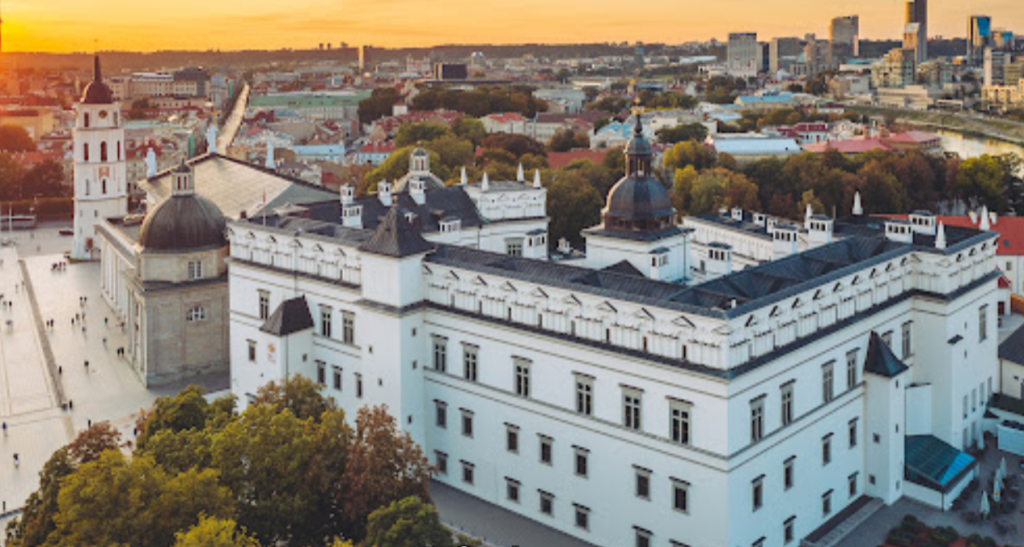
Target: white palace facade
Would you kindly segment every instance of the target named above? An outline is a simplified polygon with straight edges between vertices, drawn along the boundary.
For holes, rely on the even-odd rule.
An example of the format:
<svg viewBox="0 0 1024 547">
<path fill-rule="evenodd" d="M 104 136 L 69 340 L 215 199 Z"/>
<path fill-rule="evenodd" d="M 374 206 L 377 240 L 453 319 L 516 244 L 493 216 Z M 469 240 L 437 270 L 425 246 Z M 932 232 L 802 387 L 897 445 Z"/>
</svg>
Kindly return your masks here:
<svg viewBox="0 0 1024 547">
<path fill-rule="evenodd" d="M 398 188 L 382 183 L 376 196 L 356 199 L 345 189 L 338 200 L 278 208 L 272 214 L 228 221 L 231 389 L 245 405 L 263 384 L 295 373 L 314 379 L 352 415 L 359 406 L 383 404 L 439 467 L 438 481 L 593 544 L 612 547 L 778 547 L 807 541 L 846 508 L 897 501 L 904 495 L 946 508 L 976 471 L 975 460 L 961 451 L 976 442 L 997 371 L 995 232 L 943 227 L 924 213 L 911 222 L 859 215 L 814 226 L 821 234 L 789 225 L 771 230 L 771 253 L 733 272 L 731 247 L 745 242 L 703 241 L 706 273 L 697 284 L 690 229 L 677 227 L 666 191 L 650 174 L 650 145 L 637 133 L 627 147 L 628 173 L 610 192 L 601 225 L 586 231 L 589 257 L 580 265 L 548 260 L 544 189 L 523 180 L 444 187 L 411 175 Z M 414 155 L 413 171 L 430 170 Z"/>
</svg>

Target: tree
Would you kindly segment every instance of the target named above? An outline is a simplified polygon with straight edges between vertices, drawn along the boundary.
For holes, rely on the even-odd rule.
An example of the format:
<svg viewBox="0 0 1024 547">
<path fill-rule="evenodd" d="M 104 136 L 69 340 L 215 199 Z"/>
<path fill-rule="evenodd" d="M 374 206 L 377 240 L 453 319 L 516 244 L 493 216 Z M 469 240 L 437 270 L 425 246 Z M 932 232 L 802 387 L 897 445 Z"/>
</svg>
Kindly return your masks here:
<svg viewBox="0 0 1024 547">
<path fill-rule="evenodd" d="M 197 522 L 200 514 L 221 518 L 233 517 L 233 507 L 230 491 L 219 484 L 214 470 L 192 471 L 171 477 L 150 458 L 144 456 L 127 459 L 119 452 L 111 450 L 103 453 L 98 460 L 84 465 L 63 480 L 58 497 L 60 511 L 56 517 L 56 528 L 45 544 L 54 547 L 75 547 L 83 545 L 130 545 L 134 547 L 168 547 L 173 543 L 175 531 L 187 528 Z"/>
<path fill-rule="evenodd" d="M 960 163 L 955 182 L 958 193 L 961 197 L 971 203 L 978 205 L 985 205 L 991 210 L 1001 210 L 1005 176 L 1000 162 L 994 157 L 986 154 L 979 157 L 967 159 Z"/>
<path fill-rule="evenodd" d="M 70 459 L 76 466 L 97 460 L 101 454 L 109 450 L 118 450 L 120 446 L 121 435 L 107 420 L 93 425 L 87 429 L 80 432 L 76 437 L 67 447 L 68 455 Z"/>
<path fill-rule="evenodd" d="M 505 150 L 514 156 L 517 160 L 525 154 L 532 154 L 546 157 L 546 149 L 541 143 L 530 137 L 524 135 L 501 133 L 495 133 L 484 138 L 481 144 L 481 148 L 496 148 Z"/>
<path fill-rule="evenodd" d="M 625 173 L 626 164 L 625 163 L 625 155 L 623 149 L 618 147 L 610 149 L 606 152 L 602 161 L 602 165 L 612 173 L 616 175 L 621 175 Z"/>
<path fill-rule="evenodd" d="M 36 147 L 31 137 L 25 129 L 19 126 L 0 125 L 0 152 L 12 152 L 10 153 L 35 151 Z"/>
<path fill-rule="evenodd" d="M 673 170 L 683 168 L 688 165 L 693 165 L 695 169 L 700 170 L 714 166 L 716 160 L 716 156 L 715 152 L 702 144 L 695 141 L 686 141 L 675 144 L 672 148 L 665 151 L 664 156 L 664 167 L 668 170 Z"/>
<path fill-rule="evenodd" d="M 394 139 L 396 147 L 402 147 L 422 144 L 444 136 L 450 134 L 450 129 L 445 124 L 434 122 L 421 122 L 417 123 L 408 123 L 400 126 Z"/>
<path fill-rule="evenodd" d="M 258 540 L 241 529 L 234 520 L 210 517 L 203 515 L 197 523 L 186 531 L 178 531 L 175 535 L 175 541 L 172 547 L 260 547 Z"/>
<path fill-rule="evenodd" d="M 56 528 L 55 517 L 59 512 L 58 496 L 60 491 L 60 481 L 74 472 L 76 466 L 66 447 L 58 450 L 51 456 L 40 473 L 40 483 L 38 489 L 29 496 L 25 503 L 20 516 L 7 524 L 7 531 L 10 545 L 18 547 L 33 547 L 43 545 L 48 537 Z"/>
<path fill-rule="evenodd" d="M 708 135 L 707 129 L 702 123 L 691 123 L 687 124 L 681 124 L 671 128 L 665 128 L 659 129 L 656 133 L 659 142 L 666 144 L 673 144 L 685 141 L 703 141 Z"/>
<path fill-rule="evenodd" d="M 411 496 L 429 499 L 427 487 L 430 478 L 435 470 L 407 433 L 400 433 L 394 419 L 384 406 L 360 408 L 356 423 L 356 429 L 343 478 L 344 504 L 344 515 L 349 524 L 346 537 L 363 537 L 367 518 L 377 508 L 396 500 Z"/>
<path fill-rule="evenodd" d="M 24 174 L 23 181 L 20 186 L 23 199 L 34 197 L 65 197 L 70 195 L 71 185 L 65 184 L 66 178 L 63 168 L 60 163 L 49 159 L 36 164 Z"/>
<path fill-rule="evenodd" d="M 556 131 L 548 143 L 550 150 L 556 152 L 564 152 L 579 148 L 589 148 L 589 138 L 584 134 L 580 133 L 568 128 L 563 128 Z"/>
<path fill-rule="evenodd" d="M 313 418 L 299 419 L 287 408 L 280 411 L 273 404 L 258 404 L 250 406 L 237 420 L 230 423 L 214 437 L 211 449 L 212 466 L 220 471 L 221 481 L 233 494 L 239 508 L 238 522 L 254 533 L 266 545 L 290 539 L 290 533 L 302 531 L 306 527 L 308 518 L 315 513 L 317 498 L 315 492 L 321 478 L 315 475 L 311 466 L 316 451 Z"/>
<path fill-rule="evenodd" d="M 479 146 L 487 134 L 485 127 L 479 119 L 470 117 L 463 117 L 454 121 L 452 125 L 452 130 L 459 138 L 468 140 L 472 143 L 474 147 Z"/>
<path fill-rule="evenodd" d="M 380 118 L 392 115 L 394 104 L 398 102 L 401 97 L 398 91 L 393 87 L 381 87 L 373 90 L 371 96 L 361 101 L 358 106 L 358 117 L 361 124 L 368 124 Z"/>
<path fill-rule="evenodd" d="M 293 374 L 280 381 L 272 381 L 258 389 L 252 404 L 261 405 L 267 405 L 273 407 L 276 414 L 288 410 L 296 417 L 301 420 L 309 419 L 318 420 L 326 411 L 337 409 L 334 401 L 322 395 L 322 386 L 302 375 Z"/>
<path fill-rule="evenodd" d="M 436 508 L 417 497 L 410 496 L 377 509 L 368 516 L 367 531 L 363 544 L 374 547 L 455 547 L 451 532 L 441 524 Z"/>
<path fill-rule="evenodd" d="M 585 105 L 585 109 L 590 110 L 600 110 L 613 115 L 618 114 L 626 109 L 629 105 L 629 101 L 626 97 L 610 96 L 605 96 L 594 102 L 589 103 Z"/>
<path fill-rule="evenodd" d="M 426 148 L 433 153 L 431 166 L 433 172 L 443 180 L 449 180 L 457 177 L 462 166 L 473 164 L 474 147 L 471 141 L 449 134 L 433 140 L 426 144 Z M 433 160 L 434 154 L 436 154 L 437 162 Z"/>
<path fill-rule="evenodd" d="M 694 215 L 712 213 L 723 207 L 727 208 L 738 207 L 749 209 L 758 208 L 758 188 L 743 175 L 721 168 L 714 168 L 699 172 L 689 183 L 690 188 L 689 213 Z M 684 171 L 683 178 L 689 178 L 690 174 Z"/>
<path fill-rule="evenodd" d="M 11 200 L 16 198 L 20 194 L 25 172 L 23 167 L 19 161 L 15 159 L 12 154 L 4 152 L 0 152 L 0 200 Z"/>
<path fill-rule="evenodd" d="M 907 200 L 905 190 L 901 186 L 895 176 L 888 172 L 879 160 L 871 160 L 858 171 L 858 188 L 862 197 L 862 205 L 865 213 L 905 213 Z"/>
<path fill-rule="evenodd" d="M 203 388 L 194 385 L 190 385 L 175 395 L 158 398 L 150 412 L 142 414 L 137 422 L 136 427 L 139 433 L 136 443 L 141 448 L 145 448 L 149 437 L 163 430 L 175 432 L 191 429 L 201 429 L 205 426 L 207 418 L 207 412 L 209 405 L 204 396 Z"/>
<path fill-rule="evenodd" d="M 548 214 L 551 219 L 549 226 L 550 236 L 548 245 L 554 247 L 561 238 L 565 238 L 578 247 L 584 243 L 580 231 L 600 223 L 600 212 L 605 203 L 599 193 L 579 171 L 564 171 L 558 173 L 547 188 L 547 206 Z"/>
</svg>

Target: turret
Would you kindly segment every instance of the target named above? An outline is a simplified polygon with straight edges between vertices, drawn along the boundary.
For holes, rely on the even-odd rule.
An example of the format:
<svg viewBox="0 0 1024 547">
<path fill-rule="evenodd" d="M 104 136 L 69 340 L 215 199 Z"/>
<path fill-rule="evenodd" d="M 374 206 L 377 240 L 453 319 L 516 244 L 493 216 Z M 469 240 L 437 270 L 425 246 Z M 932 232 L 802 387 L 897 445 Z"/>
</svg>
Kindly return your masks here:
<svg viewBox="0 0 1024 547">
<path fill-rule="evenodd" d="M 379 201 L 386 207 L 391 207 L 393 203 L 392 194 L 393 184 L 385 180 L 378 183 L 377 193 Z"/>
<path fill-rule="evenodd" d="M 852 210 L 852 214 L 855 216 L 860 216 L 864 213 L 861 201 L 861 197 L 859 191 L 855 191 L 854 200 Z"/>
</svg>

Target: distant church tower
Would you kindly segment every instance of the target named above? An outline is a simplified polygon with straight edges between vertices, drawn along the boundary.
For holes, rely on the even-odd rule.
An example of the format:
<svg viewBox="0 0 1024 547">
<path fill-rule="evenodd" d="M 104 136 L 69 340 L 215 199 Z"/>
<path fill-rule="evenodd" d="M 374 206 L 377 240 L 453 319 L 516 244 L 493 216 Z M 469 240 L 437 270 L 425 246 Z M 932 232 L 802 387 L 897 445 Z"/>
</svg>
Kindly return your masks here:
<svg viewBox="0 0 1024 547">
<path fill-rule="evenodd" d="M 124 216 L 127 212 L 127 177 L 124 144 L 124 133 L 119 106 L 115 101 L 111 89 L 103 83 L 99 57 L 95 58 L 94 79 L 86 88 L 77 107 L 76 125 L 73 134 L 74 156 L 74 192 L 75 196 L 73 258 L 83 260 L 96 258 L 93 254 L 96 226 L 107 218 Z"/>
</svg>

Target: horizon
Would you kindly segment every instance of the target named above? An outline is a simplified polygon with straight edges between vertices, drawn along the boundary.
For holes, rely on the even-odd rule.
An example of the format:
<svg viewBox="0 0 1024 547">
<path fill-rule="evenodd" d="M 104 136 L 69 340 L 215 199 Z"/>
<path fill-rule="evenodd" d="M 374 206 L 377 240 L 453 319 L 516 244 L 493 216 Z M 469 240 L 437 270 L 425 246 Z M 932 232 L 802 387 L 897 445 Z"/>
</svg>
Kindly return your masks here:
<svg viewBox="0 0 1024 547">
<path fill-rule="evenodd" d="M 900 40 L 902 31 L 903 1 L 868 0 L 853 9 L 805 0 L 786 0 L 784 8 L 751 0 L 728 0 L 710 5 L 685 6 L 665 0 L 649 0 L 642 12 L 629 12 L 612 0 L 566 0 L 554 6 L 541 0 L 527 0 L 515 5 L 490 5 L 485 14 L 473 0 L 441 0 L 424 5 L 412 0 L 379 0 L 362 3 L 358 10 L 346 10 L 347 1 L 323 0 L 299 0 L 284 10 L 275 0 L 224 0 L 213 5 L 199 0 L 181 0 L 178 7 L 158 7 L 150 13 L 141 13 L 130 0 L 96 0 L 86 3 L 69 0 L 8 0 L 2 5 L 4 53 L 56 53 L 189 51 L 260 51 L 317 49 L 319 43 L 377 46 L 385 48 L 423 48 L 477 45 L 557 45 L 632 42 L 671 44 L 726 39 L 729 32 L 756 32 L 760 41 L 779 36 L 803 36 L 809 32 L 826 39 L 831 18 L 846 15 L 859 15 L 862 40 Z M 1012 24 L 1024 24 L 1024 5 L 1010 0 L 977 1 L 969 9 L 950 3 L 930 6 L 929 19 L 930 38 L 965 37 L 968 16 L 978 14 L 991 15 L 994 27 L 1017 31 Z M 754 24 L 735 22 L 723 13 L 735 13 L 741 9 Z M 234 17 L 228 33 L 219 31 L 227 17 Z M 566 28 L 567 19 L 578 22 Z M 654 13 L 666 14 L 652 20 Z"/>
</svg>

